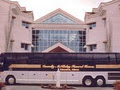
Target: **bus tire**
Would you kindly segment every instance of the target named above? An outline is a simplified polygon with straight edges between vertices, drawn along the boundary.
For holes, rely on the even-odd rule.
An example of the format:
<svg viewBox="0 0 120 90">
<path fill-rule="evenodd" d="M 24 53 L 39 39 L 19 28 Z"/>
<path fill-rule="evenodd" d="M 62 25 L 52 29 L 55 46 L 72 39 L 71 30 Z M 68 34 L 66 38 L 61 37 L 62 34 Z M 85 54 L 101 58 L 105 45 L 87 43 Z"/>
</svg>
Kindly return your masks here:
<svg viewBox="0 0 120 90">
<path fill-rule="evenodd" d="M 13 85 L 16 83 L 16 80 L 14 76 L 12 75 L 10 75 L 6 77 L 6 84 Z"/>
<path fill-rule="evenodd" d="M 105 86 L 106 85 L 106 81 L 104 77 L 103 76 L 99 76 L 95 78 L 95 80 L 96 86 L 101 87 Z"/>
<path fill-rule="evenodd" d="M 94 85 L 94 79 L 90 76 L 85 76 L 82 81 L 82 84 L 85 86 L 89 87 Z"/>
</svg>

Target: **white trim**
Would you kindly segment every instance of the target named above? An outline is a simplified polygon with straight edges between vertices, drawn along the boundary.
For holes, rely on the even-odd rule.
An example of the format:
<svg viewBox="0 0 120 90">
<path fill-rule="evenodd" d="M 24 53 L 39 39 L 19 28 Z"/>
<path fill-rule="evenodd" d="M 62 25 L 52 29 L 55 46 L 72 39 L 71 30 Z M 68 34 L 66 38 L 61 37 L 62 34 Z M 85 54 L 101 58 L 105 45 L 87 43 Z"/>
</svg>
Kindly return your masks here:
<svg viewBox="0 0 120 90">
<path fill-rule="evenodd" d="M 89 42 L 85 45 L 90 46 L 88 45 L 98 44 L 95 42 Z"/>
<path fill-rule="evenodd" d="M 27 44 L 32 45 L 31 42 L 27 41 L 23 41 L 20 43 L 24 43 Z"/>
</svg>

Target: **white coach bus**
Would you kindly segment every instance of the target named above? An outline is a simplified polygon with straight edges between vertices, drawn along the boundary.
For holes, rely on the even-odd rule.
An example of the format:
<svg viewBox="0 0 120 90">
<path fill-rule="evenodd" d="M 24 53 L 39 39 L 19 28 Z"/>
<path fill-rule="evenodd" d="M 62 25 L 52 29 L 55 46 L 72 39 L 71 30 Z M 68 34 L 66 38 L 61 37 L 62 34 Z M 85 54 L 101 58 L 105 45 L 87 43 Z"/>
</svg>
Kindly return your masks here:
<svg viewBox="0 0 120 90">
<path fill-rule="evenodd" d="M 104 86 L 108 84 L 112 84 L 120 80 L 120 55 L 119 53 L 3 53 L 5 54 L 1 54 L 0 58 L 1 64 L 1 71 L 0 77 L 1 81 L 7 84 L 14 84 L 18 83 L 27 84 L 55 84 L 56 82 L 57 77 L 56 76 L 56 72 L 59 67 L 60 71 L 60 84 L 78 85 L 91 86 L 100 86 L 100 87 Z"/>
</svg>

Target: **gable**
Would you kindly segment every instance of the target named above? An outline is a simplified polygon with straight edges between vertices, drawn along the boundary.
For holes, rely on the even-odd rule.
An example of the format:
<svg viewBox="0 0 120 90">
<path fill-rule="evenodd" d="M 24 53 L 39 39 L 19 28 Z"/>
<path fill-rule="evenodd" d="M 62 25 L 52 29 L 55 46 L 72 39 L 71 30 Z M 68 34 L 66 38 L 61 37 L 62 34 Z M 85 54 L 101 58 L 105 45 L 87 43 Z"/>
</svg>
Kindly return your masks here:
<svg viewBox="0 0 120 90">
<path fill-rule="evenodd" d="M 75 22 L 69 18 L 59 13 L 51 17 L 46 20 L 45 20 L 41 23 L 48 23 L 61 24 L 74 24 Z"/>
<path fill-rule="evenodd" d="M 62 44 L 62 43 L 59 42 L 50 47 L 42 51 L 43 52 L 75 52 L 75 51 Z"/>
<path fill-rule="evenodd" d="M 44 24 L 84 24 L 84 22 L 75 17 L 70 14 L 66 12 L 61 9 L 57 8 L 59 9 L 54 10 L 56 11 L 51 12 L 44 16 L 36 20 L 35 23 Z"/>
</svg>

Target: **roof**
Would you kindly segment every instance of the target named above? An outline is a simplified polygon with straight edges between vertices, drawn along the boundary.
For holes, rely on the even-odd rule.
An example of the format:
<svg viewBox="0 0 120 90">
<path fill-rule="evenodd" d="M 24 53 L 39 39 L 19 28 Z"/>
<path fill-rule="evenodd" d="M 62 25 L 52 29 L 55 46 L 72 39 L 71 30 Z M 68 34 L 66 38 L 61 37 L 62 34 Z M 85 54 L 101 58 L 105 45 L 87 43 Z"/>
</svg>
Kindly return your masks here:
<svg viewBox="0 0 120 90">
<path fill-rule="evenodd" d="M 55 49 L 60 48 L 64 50 L 64 51 L 71 52 L 76 52 L 66 46 L 59 42 L 50 47 L 42 51 L 43 52 L 50 52 Z"/>
<path fill-rule="evenodd" d="M 57 9 L 52 12 L 51 12 L 48 14 L 36 20 L 34 23 L 41 23 L 46 20 L 56 15 L 57 14 L 61 14 L 68 18 L 72 20 L 77 24 L 83 24 L 84 22 L 77 18 L 68 13 L 63 10 L 59 8 Z"/>
</svg>

